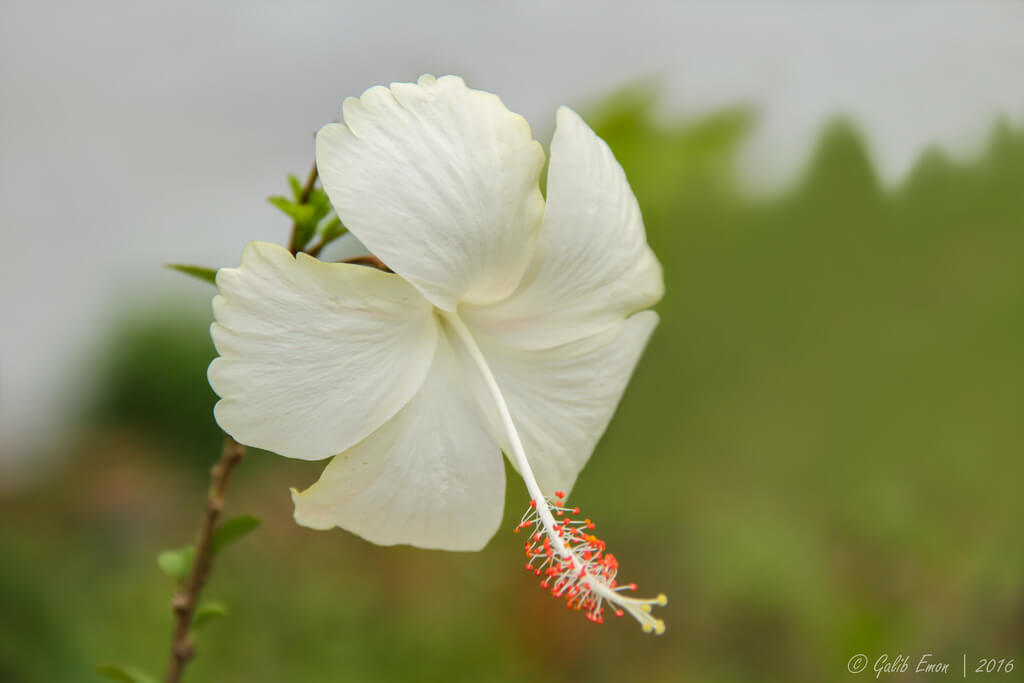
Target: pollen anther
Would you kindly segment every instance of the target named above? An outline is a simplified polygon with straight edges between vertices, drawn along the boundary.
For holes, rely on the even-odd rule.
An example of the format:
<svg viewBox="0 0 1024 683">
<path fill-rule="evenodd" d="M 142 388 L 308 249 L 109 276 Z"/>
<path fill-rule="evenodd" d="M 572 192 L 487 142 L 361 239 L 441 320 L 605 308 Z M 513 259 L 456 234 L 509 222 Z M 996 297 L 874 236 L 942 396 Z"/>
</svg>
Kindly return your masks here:
<svg viewBox="0 0 1024 683">
<path fill-rule="evenodd" d="M 556 491 L 555 498 L 532 502 L 515 530 L 530 528 L 529 541 L 524 547 L 528 562 L 525 568 L 538 576 L 545 576 L 539 584 L 557 598 L 565 598 L 567 609 L 585 611 L 587 619 L 595 623 L 603 623 L 603 614 L 606 603 L 618 618 L 627 612 L 639 622 L 646 633 L 662 634 L 665 629 L 664 622 L 651 616 L 652 605 L 664 606 L 668 601 L 664 593 L 649 599 L 628 598 L 623 592 L 636 590 L 636 583 L 618 585 L 616 581 L 619 565 L 614 555 L 606 552 L 606 543 L 589 532 L 595 527 L 590 518 L 578 520 L 579 507 L 564 508 L 564 493 Z M 559 519 L 550 526 L 550 532 L 545 526 L 541 510 L 548 511 Z"/>
</svg>

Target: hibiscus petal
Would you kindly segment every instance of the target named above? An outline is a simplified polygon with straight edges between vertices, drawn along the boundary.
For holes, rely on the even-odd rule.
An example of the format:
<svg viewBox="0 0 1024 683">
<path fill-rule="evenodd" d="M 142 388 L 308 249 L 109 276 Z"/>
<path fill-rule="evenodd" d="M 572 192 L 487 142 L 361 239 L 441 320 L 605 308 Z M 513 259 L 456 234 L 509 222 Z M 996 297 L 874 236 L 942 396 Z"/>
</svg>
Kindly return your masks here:
<svg viewBox="0 0 1024 683">
<path fill-rule="evenodd" d="M 301 253 L 297 259 L 279 245 L 255 242 L 245 247 L 240 268 L 220 270 L 216 279 L 221 294 L 214 299 L 215 322 L 210 329 L 219 355 L 208 368 L 209 383 L 221 398 L 214 411 L 218 424 L 241 443 L 270 450 L 288 457 L 311 460 L 332 456 L 364 438 L 396 413 L 420 388 L 429 368 L 438 335 L 431 305 L 417 290 L 396 275 L 357 265 L 324 263 Z"/>
<path fill-rule="evenodd" d="M 498 445 L 488 432 L 471 393 L 467 389 L 451 347 L 441 335 L 432 368 L 419 392 L 390 420 L 363 441 L 331 460 L 317 483 L 302 493 L 293 490 L 296 522 L 319 530 L 340 526 L 372 542 L 383 545 L 404 544 L 447 550 L 479 550 L 493 536 L 502 518 L 505 485 L 504 470 Z"/>
<path fill-rule="evenodd" d="M 524 447 L 527 458 L 544 493 L 551 496 L 556 490 L 569 491 L 609 423 L 650 335 L 659 320 L 654 311 L 644 311 L 587 338 L 544 350 L 528 350 L 512 348 L 476 330 L 471 331 L 498 383 Z M 511 452 L 500 423 L 490 410 L 488 417 L 492 432 L 507 454 Z M 490 405 L 486 389 L 478 379 L 470 379 L 481 405 Z M 470 378 L 479 377 L 468 362 L 467 371 Z"/>
<path fill-rule="evenodd" d="M 399 83 L 371 88 L 360 97 L 344 101 L 344 124 L 327 124 L 317 134 L 317 163 L 324 187 L 341 220 L 378 258 L 417 287 L 439 308 L 454 311 L 460 300 L 488 303 L 505 297 L 516 288 L 529 261 L 544 206 L 537 180 L 545 158 L 525 119 L 508 111 L 496 95 L 467 88 L 461 78 L 423 76 L 417 84 Z"/>
<path fill-rule="evenodd" d="M 469 324 L 486 329 L 492 335 L 513 346 L 524 348 L 544 348 L 587 337 L 660 300 L 664 290 L 661 267 L 647 243 L 639 207 L 622 169 L 607 146 L 574 111 L 561 106 L 552 143 L 546 208 L 533 260 L 517 291 L 508 299 L 490 306 L 463 306 L 459 313 Z"/>
</svg>

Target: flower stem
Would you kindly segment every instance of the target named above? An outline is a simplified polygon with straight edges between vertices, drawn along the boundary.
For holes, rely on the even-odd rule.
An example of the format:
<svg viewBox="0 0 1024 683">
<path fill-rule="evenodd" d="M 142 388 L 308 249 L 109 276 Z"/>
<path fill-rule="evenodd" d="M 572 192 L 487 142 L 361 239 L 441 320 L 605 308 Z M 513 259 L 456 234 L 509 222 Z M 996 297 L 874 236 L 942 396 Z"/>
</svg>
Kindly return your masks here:
<svg viewBox="0 0 1024 683">
<path fill-rule="evenodd" d="M 211 570 L 213 533 L 224 505 L 224 495 L 231 473 L 244 456 L 246 451 L 245 447 L 226 434 L 220 461 L 211 470 L 211 481 L 206 501 L 205 510 L 198 534 L 194 561 L 189 575 L 180 583 L 171 603 L 175 618 L 170 657 L 164 679 L 165 683 L 179 683 L 184 667 L 195 654 L 195 647 L 190 635 L 191 626 L 200 595 Z"/>
</svg>

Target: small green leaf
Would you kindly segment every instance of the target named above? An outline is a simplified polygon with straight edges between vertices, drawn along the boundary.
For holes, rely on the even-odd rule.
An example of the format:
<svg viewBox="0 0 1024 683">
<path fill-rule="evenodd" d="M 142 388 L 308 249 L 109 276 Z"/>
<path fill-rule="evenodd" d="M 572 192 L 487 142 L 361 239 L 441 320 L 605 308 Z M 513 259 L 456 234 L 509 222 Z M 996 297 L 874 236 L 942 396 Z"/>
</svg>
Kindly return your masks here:
<svg viewBox="0 0 1024 683">
<path fill-rule="evenodd" d="M 215 553 L 234 542 L 258 527 L 261 524 L 259 519 L 250 515 L 244 515 L 226 521 L 219 525 L 214 532 L 212 542 L 212 551 Z"/>
<path fill-rule="evenodd" d="M 318 233 L 321 239 L 326 243 L 335 239 L 348 231 L 336 215 L 332 216 L 322 221 L 318 227 Z"/>
<path fill-rule="evenodd" d="M 194 546 L 187 546 L 187 547 L 175 550 L 166 550 L 159 553 L 157 557 L 157 563 L 160 569 L 171 578 L 178 580 L 182 580 L 187 576 L 191 569 L 194 560 L 195 550 Z"/>
<path fill-rule="evenodd" d="M 316 224 L 312 222 L 297 222 L 297 227 L 294 240 L 296 249 L 301 250 L 307 246 L 314 235 Z"/>
<path fill-rule="evenodd" d="M 182 264 L 167 264 L 166 267 L 211 283 L 215 283 L 217 269 L 199 266 Z"/>
<path fill-rule="evenodd" d="M 332 209 L 326 192 L 320 188 L 314 188 L 310 193 L 306 203 L 316 209 L 320 217 L 324 216 Z"/>
<path fill-rule="evenodd" d="M 293 207 L 297 206 L 296 201 L 287 199 L 286 197 L 278 195 L 275 195 L 268 197 L 267 201 L 274 206 L 290 217 L 294 211 Z"/>
<path fill-rule="evenodd" d="M 298 177 L 293 174 L 288 174 L 288 182 L 292 192 L 293 198 L 296 202 L 300 200 L 303 190 L 302 184 Z"/>
<path fill-rule="evenodd" d="M 301 250 L 307 245 L 314 235 L 318 223 L 330 209 L 329 204 L 325 207 L 296 201 L 292 201 L 282 196 L 273 196 L 268 198 L 269 202 L 293 220 L 295 225 L 295 233 L 292 239 L 292 249 Z"/>
<path fill-rule="evenodd" d="M 210 621 L 220 617 L 224 617 L 229 615 L 229 611 L 223 603 L 211 601 L 202 604 L 197 609 L 192 622 L 193 627 L 198 628 Z"/>
<path fill-rule="evenodd" d="M 102 676 L 120 683 L 157 683 L 157 679 L 146 672 L 136 668 L 111 664 L 104 664 L 96 667 L 96 672 Z"/>
<path fill-rule="evenodd" d="M 298 203 L 290 200 L 282 196 L 270 196 L 267 201 L 277 208 L 297 223 L 306 223 L 313 219 L 315 210 L 313 206 Z"/>
</svg>

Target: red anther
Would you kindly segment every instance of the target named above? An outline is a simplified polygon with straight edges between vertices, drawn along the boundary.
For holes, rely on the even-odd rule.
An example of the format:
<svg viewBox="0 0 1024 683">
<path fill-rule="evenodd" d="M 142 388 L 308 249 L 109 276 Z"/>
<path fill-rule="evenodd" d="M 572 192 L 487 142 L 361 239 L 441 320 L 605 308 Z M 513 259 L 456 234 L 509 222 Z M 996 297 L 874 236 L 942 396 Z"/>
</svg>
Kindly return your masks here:
<svg viewBox="0 0 1024 683">
<path fill-rule="evenodd" d="M 571 515 L 579 515 L 579 507 L 568 508 L 552 502 L 537 499 L 530 502 L 531 509 L 538 509 L 538 502 L 545 504 L 558 519 L 550 520 L 551 526 L 539 519 L 536 513 L 530 514 L 512 530 L 517 533 L 520 528 L 530 527 L 530 536 L 523 546 L 528 562 L 523 566 L 540 578 L 539 585 L 553 596 L 565 601 L 567 609 L 581 611 L 592 622 L 603 623 L 604 595 L 606 590 L 636 590 L 636 584 L 629 584 L 619 587 L 615 579 L 619 564 L 615 555 L 606 552 L 606 543 L 589 532 L 596 526 L 591 519 L 577 520 Z M 625 610 L 619 607 L 622 601 L 613 599 L 606 606 L 618 617 L 624 616 Z M 555 551 L 554 543 L 564 544 L 562 551 Z M 556 492 L 556 498 L 564 498 L 564 492 Z"/>
<path fill-rule="evenodd" d="M 565 498 L 566 494 L 564 492 L 560 491 L 556 491 L 554 495 L 555 495 L 556 498 Z"/>
</svg>

